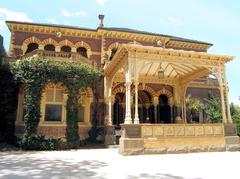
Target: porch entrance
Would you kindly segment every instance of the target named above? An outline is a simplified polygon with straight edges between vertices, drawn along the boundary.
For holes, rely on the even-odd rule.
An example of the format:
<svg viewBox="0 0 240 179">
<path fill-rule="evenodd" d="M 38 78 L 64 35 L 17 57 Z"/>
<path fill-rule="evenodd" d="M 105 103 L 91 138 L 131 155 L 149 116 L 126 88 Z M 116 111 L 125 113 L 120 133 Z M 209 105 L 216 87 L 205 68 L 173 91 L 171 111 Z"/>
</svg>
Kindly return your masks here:
<svg viewBox="0 0 240 179">
<path fill-rule="evenodd" d="M 171 108 L 169 104 L 169 100 L 167 96 L 162 94 L 158 97 L 158 102 L 159 100 L 158 106 L 154 107 L 152 98 L 153 98 L 147 91 L 143 90 L 139 90 L 138 101 L 138 110 L 139 122 L 142 123 L 160 124 L 161 123 L 172 123 L 171 116 Z M 115 128 L 120 128 L 120 124 L 124 124 L 125 112 L 125 93 L 116 93 L 115 98 L 113 106 L 113 124 L 117 127 Z M 134 109 L 134 105 L 131 106 L 132 112 L 131 110 L 132 116 L 134 116 L 135 111 Z M 133 105 L 135 102 L 133 99 Z M 135 99 L 135 96 L 132 98 Z"/>
</svg>

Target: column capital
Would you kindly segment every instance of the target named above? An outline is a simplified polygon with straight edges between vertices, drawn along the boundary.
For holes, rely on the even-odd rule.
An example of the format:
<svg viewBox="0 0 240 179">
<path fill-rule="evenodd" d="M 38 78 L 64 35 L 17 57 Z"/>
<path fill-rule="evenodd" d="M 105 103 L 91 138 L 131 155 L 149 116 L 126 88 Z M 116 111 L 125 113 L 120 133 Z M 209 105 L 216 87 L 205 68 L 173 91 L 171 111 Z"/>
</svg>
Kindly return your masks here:
<svg viewBox="0 0 240 179">
<path fill-rule="evenodd" d="M 110 95 L 112 96 L 106 96 L 104 99 L 104 101 L 109 102 L 107 101 L 111 100 L 115 99 L 115 95 Z"/>
<path fill-rule="evenodd" d="M 55 49 L 56 52 L 60 52 L 61 51 L 60 46 L 56 46 Z"/>
<path fill-rule="evenodd" d="M 72 47 L 71 50 L 71 52 L 77 52 L 77 51 L 76 47 Z"/>
</svg>

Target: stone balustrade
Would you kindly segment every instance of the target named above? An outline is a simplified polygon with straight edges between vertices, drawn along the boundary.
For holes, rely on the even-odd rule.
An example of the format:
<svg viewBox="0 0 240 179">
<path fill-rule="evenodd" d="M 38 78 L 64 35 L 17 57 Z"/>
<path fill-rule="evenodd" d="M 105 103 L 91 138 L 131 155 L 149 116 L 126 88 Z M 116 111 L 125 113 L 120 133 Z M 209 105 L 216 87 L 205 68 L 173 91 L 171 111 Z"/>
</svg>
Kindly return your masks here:
<svg viewBox="0 0 240 179">
<path fill-rule="evenodd" d="M 25 58 L 30 57 L 36 55 L 42 57 L 44 57 L 52 59 L 56 61 L 73 61 L 77 63 L 85 63 L 91 65 L 92 65 L 92 61 L 87 58 L 76 52 L 59 52 L 43 50 L 36 49 L 38 50 L 35 50 L 22 56 L 21 57 L 21 58 Z"/>
<path fill-rule="evenodd" d="M 141 137 L 144 138 L 153 138 L 172 137 L 179 137 L 198 136 L 224 136 L 224 128 L 223 124 L 185 124 L 187 125 L 181 124 L 166 124 L 164 125 L 142 125 L 141 128 Z"/>
</svg>

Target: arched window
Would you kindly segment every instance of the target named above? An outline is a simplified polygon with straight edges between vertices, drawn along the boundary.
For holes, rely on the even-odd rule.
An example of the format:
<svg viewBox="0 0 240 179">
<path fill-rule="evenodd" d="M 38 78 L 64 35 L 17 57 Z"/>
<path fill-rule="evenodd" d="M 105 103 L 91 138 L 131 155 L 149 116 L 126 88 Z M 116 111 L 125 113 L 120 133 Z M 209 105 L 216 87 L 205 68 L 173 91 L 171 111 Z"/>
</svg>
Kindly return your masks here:
<svg viewBox="0 0 240 179">
<path fill-rule="evenodd" d="M 62 46 L 61 48 L 61 52 L 71 52 L 71 47 L 67 46 Z"/>
<path fill-rule="evenodd" d="M 51 44 L 48 44 L 44 46 L 44 50 L 49 51 L 55 51 L 55 46 Z"/>
<path fill-rule="evenodd" d="M 88 58 L 87 55 L 87 49 L 83 47 L 79 47 L 78 49 L 77 47 L 77 52 L 84 57 Z"/>
<path fill-rule="evenodd" d="M 39 48 L 37 47 L 40 46 L 36 43 L 30 43 L 29 45 L 28 43 L 27 49 L 25 53 L 26 54 L 31 52 Z"/>
<path fill-rule="evenodd" d="M 117 48 L 113 48 L 111 51 L 111 55 L 109 59 L 110 59 L 110 62 L 117 51 Z"/>
</svg>

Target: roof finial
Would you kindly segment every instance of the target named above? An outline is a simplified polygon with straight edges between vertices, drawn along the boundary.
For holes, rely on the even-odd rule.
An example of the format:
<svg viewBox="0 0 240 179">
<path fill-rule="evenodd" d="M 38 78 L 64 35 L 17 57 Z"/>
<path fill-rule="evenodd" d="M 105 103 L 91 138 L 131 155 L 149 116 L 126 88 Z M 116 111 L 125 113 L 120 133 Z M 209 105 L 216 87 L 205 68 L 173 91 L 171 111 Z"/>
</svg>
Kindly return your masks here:
<svg viewBox="0 0 240 179">
<path fill-rule="evenodd" d="M 104 27 L 103 21 L 104 19 L 104 15 L 101 14 L 100 13 L 98 17 L 100 21 L 99 23 L 99 27 Z"/>
</svg>

